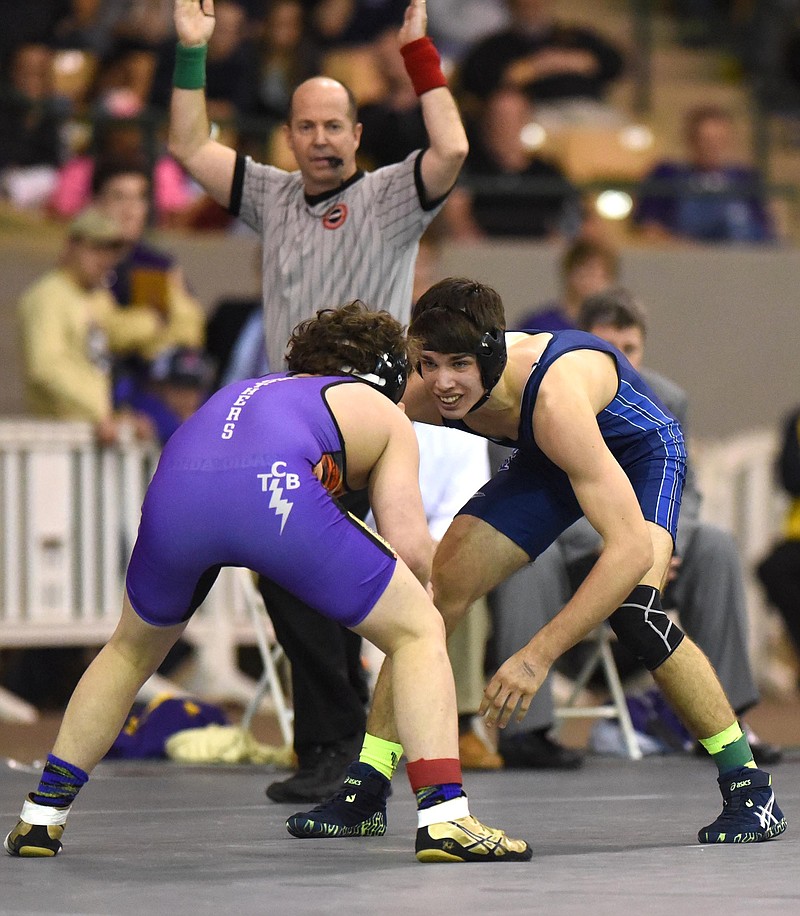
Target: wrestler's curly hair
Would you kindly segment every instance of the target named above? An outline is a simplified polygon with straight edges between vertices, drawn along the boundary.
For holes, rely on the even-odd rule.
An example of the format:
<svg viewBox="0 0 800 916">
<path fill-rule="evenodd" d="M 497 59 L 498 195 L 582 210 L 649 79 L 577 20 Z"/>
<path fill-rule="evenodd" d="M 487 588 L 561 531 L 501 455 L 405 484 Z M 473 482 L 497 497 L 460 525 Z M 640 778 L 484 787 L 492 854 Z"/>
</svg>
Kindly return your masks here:
<svg viewBox="0 0 800 916">
<path fill-rule="evenodd" d="M 406 337 L 403 326 L 387 311 L 372 311 L 359 299 L 337 308 L 326 308 L 317 311 L 316 315 L 298 324 L 289 341 L 286 357 L 289 371 L 319 375 L 341 375 L 353 372 L 371 373 L 382 354 L 406 355 L 410 362 L 418 357 L 418 346 Z"/>
</svg>

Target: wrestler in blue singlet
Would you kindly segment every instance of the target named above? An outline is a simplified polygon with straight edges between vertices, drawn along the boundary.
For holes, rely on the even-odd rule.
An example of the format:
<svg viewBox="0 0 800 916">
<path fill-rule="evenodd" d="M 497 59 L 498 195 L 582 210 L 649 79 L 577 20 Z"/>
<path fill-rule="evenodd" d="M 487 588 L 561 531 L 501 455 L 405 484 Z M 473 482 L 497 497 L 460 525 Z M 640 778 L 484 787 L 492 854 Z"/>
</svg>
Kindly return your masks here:
<svg viewBox="0 0 800 916">
<path fill-rule="evenodd" d="M 203 600 L 222 566 L 244 566 L 272 580 L 320 612 L 350 627 L 362 622 L 382 594 L 394 573 L 396 554 L 357 519 L 344 511 L 333 497 L 344 491 L 346 454 L 336 420 L 325 400 L 325 390 L 333 385 L 362 383 L 352 377 L 298 377 L 284 373 L 233 383 L 220 390 L 174 433 L 165 448 L 143 504 L 139 531 L 127 575 L 127 591 L 136 614 L 151 625 L 168 626 L 186 620 Z"/>
<path fill-rule="evenodd" d="M 605 351 L 615 359 L 619 381 L 617 394 L 597 418 L 604 441 L 630 480 L 645 518 L 667 529 L 675 537 L 686 464 L 686 451 L 682 431 L 677 421 L 623 355 L 610 343 L 582 331 L 566 330 L 555 332 L 530 374 L 522 399 L 519 432 L 515 440 L 497 439 L 499 443 L 517 450 L 494 478 L 459 511 L 482 519 L 516 543 L 534 559 L 570 525 L 583 515 L 566 473 L 546 457 L 535 441 L 532 425 L 533 412 L 542 378 L 550 365 L 564 353 L 580 349 Z M 444 424 L 474 432 L 465 422 L 444 420 Z"/>
</svg>

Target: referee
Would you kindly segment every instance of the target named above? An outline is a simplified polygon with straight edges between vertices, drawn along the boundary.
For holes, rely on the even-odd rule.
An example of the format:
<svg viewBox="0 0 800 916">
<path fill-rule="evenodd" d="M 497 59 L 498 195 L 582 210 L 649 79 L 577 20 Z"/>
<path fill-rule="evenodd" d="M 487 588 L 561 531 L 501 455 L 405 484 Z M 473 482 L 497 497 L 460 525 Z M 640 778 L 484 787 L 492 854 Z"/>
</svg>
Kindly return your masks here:
<svg viewBox="0 0 800 916">
<path fill-rule="evenodd" d="M 469 147 L 458 110 L 441 71 L 438 54 L 427 33 L 426 0 L 410 0 L 398 38 L 405 65 L 419 98 L 430 145 L 398 163 L 365 174 L 355 163 L 361 135 L 353 94 L 341 83 L 324 77 L 311 78 L 296 88 L 284 130 L 300 170 L 291 173 L 258 163 L 211 139 L 204 92 L 206 47 L 214 28 L 213 0 L 175 0 L 175 19 L 178 38 L 169 138 L 170 151 L 211 196 L 261 234 L 266 355 L 272 372 L 284 369 L 284 348 L 294 326 L 323 306 L 337 306 L 357 298 L 377 309 L 385 309 L 405 325 L 409 318 L 414 267 L 420 238 L 455 183 Z M 260 584 L 277 636 L 291 663 L 295 712 L 294 744 L 300 766 L 293 778 L 268 786 L 267 795 L 276 802 L 321 801 L 338 787 L 347 765 L 358 752 L 364 730 L 366 693 L 360 663 L 360 639 L 317 614 L 264 579 Z M 367 512 L 366 498 L 357 496 L 347 507 L 361 516 Z"/>
</svg>

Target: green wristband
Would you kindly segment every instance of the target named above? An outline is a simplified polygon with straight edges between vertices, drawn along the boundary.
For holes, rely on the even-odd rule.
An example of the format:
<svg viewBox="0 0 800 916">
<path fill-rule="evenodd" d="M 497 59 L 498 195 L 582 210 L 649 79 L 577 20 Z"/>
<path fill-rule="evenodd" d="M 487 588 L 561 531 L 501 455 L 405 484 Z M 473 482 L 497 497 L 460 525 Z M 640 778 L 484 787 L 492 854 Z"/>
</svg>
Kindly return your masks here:
<svg viewBox="0 0 800 916">
<path fill-rule="evenodd" d="M 177 46 L 173 82 L 174 87 L 187 90 L 204 89 L 206 82 L 206 66 L 207 45 L 187 47 L 178 42 Z"/>
</svg>

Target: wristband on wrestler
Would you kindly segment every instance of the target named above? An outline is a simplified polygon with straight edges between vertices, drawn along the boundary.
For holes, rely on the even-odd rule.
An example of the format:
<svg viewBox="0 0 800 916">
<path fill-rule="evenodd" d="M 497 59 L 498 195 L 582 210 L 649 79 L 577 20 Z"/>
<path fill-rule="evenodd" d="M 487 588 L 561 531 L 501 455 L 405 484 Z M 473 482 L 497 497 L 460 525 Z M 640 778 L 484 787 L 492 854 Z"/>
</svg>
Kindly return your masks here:
<svg viewBox="0 0 800 916">
<path fill-rule="evenodd" d="M 177 44 L 173 82 L 174 87 L 187 90 L 204 89 L 206 82 L 206 67 L 207 45 L 187 47 L 179 43 Z"/>
<path fill-rule="evenodd" d="M 440 57 L 431 39 L 427 35 L 401 46 L 400 51 L 403 56 L 406 69 L 414 87 L 415 93 L 419 96 L 433 89 L 447 86 L 447 81 L 442 71 Z"/>
</svg>

